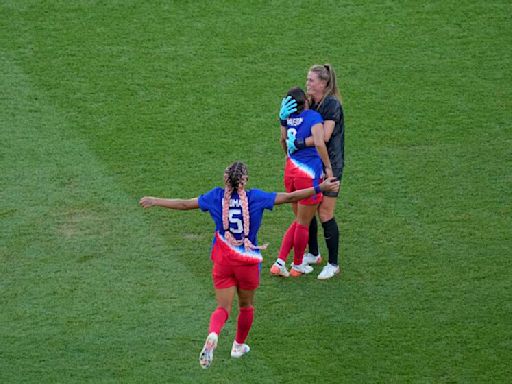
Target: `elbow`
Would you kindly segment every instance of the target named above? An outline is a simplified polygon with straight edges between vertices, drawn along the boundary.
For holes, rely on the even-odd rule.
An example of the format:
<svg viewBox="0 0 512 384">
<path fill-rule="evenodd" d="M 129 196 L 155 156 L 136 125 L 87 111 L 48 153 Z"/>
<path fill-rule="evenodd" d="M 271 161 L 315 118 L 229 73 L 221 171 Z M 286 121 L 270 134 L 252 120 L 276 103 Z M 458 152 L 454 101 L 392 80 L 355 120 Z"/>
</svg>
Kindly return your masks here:
<svg viewBox="0 0 512 384">
<path fill-rule="evenodd" d="M 315 136 L 313 141 L 315 146 L 315 147 L 319 148 L 320 147 L 325 147 L 325 143 L 324 138 L 323 136 Z"/>
</svg>

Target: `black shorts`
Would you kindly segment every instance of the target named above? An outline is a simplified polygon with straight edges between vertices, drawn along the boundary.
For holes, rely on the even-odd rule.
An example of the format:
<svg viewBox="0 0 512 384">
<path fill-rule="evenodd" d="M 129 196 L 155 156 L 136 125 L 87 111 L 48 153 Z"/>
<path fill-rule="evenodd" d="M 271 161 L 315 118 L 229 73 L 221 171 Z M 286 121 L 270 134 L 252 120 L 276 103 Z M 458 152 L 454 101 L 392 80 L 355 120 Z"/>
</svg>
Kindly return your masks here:
<svg viewBox="0 0 512 384">
<path fill-rule="evenodd" d="M 343 173 L 343 168 L 333 168 L 333 177 L 337 178 L 340 182 L 340 190 L 341 188 L 341 184 Z M 323 195 L 329 197 L 333 197 L 337 198 L 339 195 L 339 189 L 338 192 L 323 192 Z"/>
</svg>

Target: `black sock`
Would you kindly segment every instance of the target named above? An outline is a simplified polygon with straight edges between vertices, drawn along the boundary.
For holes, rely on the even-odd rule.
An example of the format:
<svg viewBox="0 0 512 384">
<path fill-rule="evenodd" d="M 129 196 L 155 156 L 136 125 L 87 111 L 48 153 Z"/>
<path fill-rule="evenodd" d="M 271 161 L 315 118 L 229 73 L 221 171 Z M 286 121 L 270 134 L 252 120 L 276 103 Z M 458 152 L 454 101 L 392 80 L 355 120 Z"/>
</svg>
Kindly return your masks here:
<svg viewBox="0 0 512 384">
<path fill-rule="evenodd" d="M 315 256 L 318 256 L 319 252 L 318 247 L 318 241 L 317 237 L 318 233 L 318 227 L 316 217 L 313 217 L 310 224 L 309 229 L 309 238 L 308 245 L 309 253 L 310 253 Z"/>
<path fill-rule="evenodd" d="M 328 262 L 333 265 L 338 265 L 338 258 L 339 236 L 339 231 L 338 226 L 334 217 L 326 222 L 322 223 L 324 234 L 325 239 L 329 254 Z"/>
</svg>

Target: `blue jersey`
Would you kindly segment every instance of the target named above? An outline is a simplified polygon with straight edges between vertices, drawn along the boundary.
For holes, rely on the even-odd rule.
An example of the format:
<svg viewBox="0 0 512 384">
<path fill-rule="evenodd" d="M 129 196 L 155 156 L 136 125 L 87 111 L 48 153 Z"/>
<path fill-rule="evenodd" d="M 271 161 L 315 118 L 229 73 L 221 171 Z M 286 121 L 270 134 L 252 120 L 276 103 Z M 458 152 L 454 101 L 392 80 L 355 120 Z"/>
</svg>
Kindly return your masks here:
<svg viewBox="0 0 512 384">
<path fill-rule="evenodd" d="M 295 168 L 300 174 L 300 176 L 307 176 L 313 179 L 317 179 L 321 176 L 323 169 L 323 164 L 316 147 L 312 146 L 297 150 L 290 155 L 288 153 L 288 159 L 292 162 L 293 166 L 286 167 L 292 172 Z M 323 120 L 321 116 L 318 112 L 311 110 L 305 110 L 298 114 L 292 114 L 286 121 L 287 138 L 294 137 L 297 139 L 305 139 L 310 136 L 312 136 L 312 128 L 314 125 L 323 123 Z"/>
<path fill-rule="evenodd" d="M 264 208 L 272 211 L 277 193 L 273 192 L 271 193 L 256 189 L 246 190 L 249 207 L 250 225 L 248 237 L 252 244 L 257 245 L 257 234 L 262 221 Z M 222 219 L 222 209 L 224 194 L 224 188 L 217 187 L 198 197 L 199 206 L 202 211 L 208 211 L 215 223 L 216 227 L 216 231 L 223 239 L 224 235 L 224 231 Z M 231 197 L 230 201 L 229 216 L 229 223 L 230 231 L 237 240 L 241 240 L 243 237 L 244 224 L 241 203 L 238 195 L 235 191 Z M 243 252 L 243 246 L 240 246 L 238 251 Z M 250 252 L 259 253 L 258 249 Z M 217 238 L 214 237 L 214 244 Z"/>
</svg>

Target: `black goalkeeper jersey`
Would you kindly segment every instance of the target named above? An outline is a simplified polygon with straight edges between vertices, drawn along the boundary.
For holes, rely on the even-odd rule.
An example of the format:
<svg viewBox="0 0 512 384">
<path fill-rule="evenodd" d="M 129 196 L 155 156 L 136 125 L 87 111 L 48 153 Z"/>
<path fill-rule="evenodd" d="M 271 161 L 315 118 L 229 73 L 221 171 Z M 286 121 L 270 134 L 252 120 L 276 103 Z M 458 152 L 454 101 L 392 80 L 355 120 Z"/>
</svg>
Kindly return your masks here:
<svg viewBox="0 0 512 384">
<path fill-rule="evenodd" d="M 326 144 L 332 168 L 335 169 L 343 169 L 344 165 L 344 118 L 343 109 L 338 99 L 334 96 L 327 96 L 321 104 L 319 105 L 313 102 L 310 108 L 320 113 L 324 121 L 329 120 L 334 121 L 335 125 L 330 139 Z"/>
</svg>

